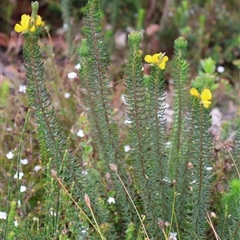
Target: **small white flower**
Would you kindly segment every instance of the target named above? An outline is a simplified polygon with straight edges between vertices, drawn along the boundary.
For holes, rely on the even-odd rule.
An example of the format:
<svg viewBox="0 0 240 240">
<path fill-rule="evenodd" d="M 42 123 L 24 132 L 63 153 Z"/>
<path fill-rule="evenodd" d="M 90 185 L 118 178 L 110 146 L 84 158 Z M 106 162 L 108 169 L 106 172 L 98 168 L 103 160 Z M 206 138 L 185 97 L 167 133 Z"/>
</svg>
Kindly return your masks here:
<svg viewBox="0 0 240 240">
<path fill-rule="evenodd" d="M 79 62 L 76 66 L 75 64 L 75 69 L 77 70 L 81 69 L 81 66 Z"/>
<path fill-rule="evenodd" d="M 171 142 L 166 142 L 165 144 L 166 148 L 170 148 L 171 146 Z"/>
<path fill-rule="evenodd" d="M 50 210 L 50 215 L 52 216 L 56 216 L 56 211 L 52 210 Z"/>
<path fill-rule="evenodd" d="M 2 219 L 6 220 L 7 218 L 7 213 L 5 212 L 0 211 L 0 219 Z"/>
<path fill-rule="evenodd" d="M 15 179 L 17 179 L 21 180 L 24 175 L 24 173 L 22 172 L 16 172 L 14 176 Z"/>
<path fill-rule="evenodd" d="M 113 197 L 109 197 L 107 201 L 110 205 L 112 203 L 115 204 L 115 199 Z"/>
<path fill-rule="evenodd" d="M 18 227 L 18 223 L 15 219 L 14 223 L 15 227 Z"/>
<path fill-rule="evenodd" d="M 80 129 L 77 133 L 77 136 L 82 137 L 84 137 L 84 131 Z"/>
<path fill-rule="evenodd" d="M 18 201 L 18 205 L 20 208 L 21 204 L 21 201 L 19 199 Z"/>
<path fill-rule="evenodd" d="M 12 159 L 14 155 L 13 155 L 12 151 L 9 151 L 6 155 L 6 156 L 8 159 Z"/>
<path fill-rule="evenodd" d="M 126 102 L 125 95 L 121 95 L 121 99 L 124 104 L 126 105 Z"/>
<path fill-rule="evenodd" d="M 77 76 L 78 75 L 74 72 L 69 72 L 71 73 L 67 73 L 69 74 L 67 75 L 69 79 L 75 79 Z"/>
<path fill-rule="evenodd" d="M 7 126 L 6 131 L 12 132 L 14 130 L 10 127 L 8 127 Z"/>
<path fill-rule="evenodd" d="M 206 167 L 204 168 L 208 171 L 210 171 L 214 168 L 212 167 Z"/>
<path fill-rule="evenodd" d="M 128 119 L 126 119 L 124 123 L 127 125 L 132 123 L 132 121 Z"/>
<path fill-rule="evenodd" d="M 85 170 L 86 171 L 82 171 L 82 175 L 85 176 L 89 173 Z"/>
<path fill-rule="evenodd" d="M 86 234 L 87 232 L 85 229 L 81 231 L 82 234 Z"/>
<path fill-rule="evenodd" d="M 21 186 L 20 187 L 20 192 L 25 192 L 27 188 L 25 188 L 27 187 L 23 185 Z"/>
<path fill-rule="evenodd" d="M 225 70 L 226 69 L 222 66 L 219 66 L 218 65 L 217 70 L 219 73 L 223 73 Z"/>
<path fill-rule="evenodd" d="M 68 30 L 69 26 L 67 23 L 64 23 L 63 25 L 63 29 L 66 30 Z"/>
<path fill-rule="evenodd" d="M 198 181 L 194 180 L 190 182 L 191 185 L 196 183 Z"/>
<path fill-rule="evenodd" d="M 170 236 L 169 236 L 168 240 L 177 240 L 177 234 L 175 231 L 174 233 L 170 232 Z"/>
<path fill-rule="evenodd" d="M 127 146 L 124 146 L 124 150 L 125 152 L 129 152 L 131 149 L 129 145 L 125 145 Z"/>
<path fill-rule="evenodd" d="M 39 219 L 40 218 L 34 217 L 33 216 L 33 221 L 38 221 Z"/>
<path fill-rule="evenodd" d="M 170 179 L 166 177 L 164 177 L 163 180 L 164 182 L 171 183 Z"/>
<path fill-rule="evenodd" d="M 19 88 L 19 92 L 24 93 L 26 93 L 26 88 L 28 87 L 24 85 L 20 85 Z"/>
<path fill-rule="evenodd" d="M 40 165 L 36 165 L 34 168 L 34 171 L 37 172 L 42 168 Z"/>
<path fill-rule="evenodd" d="M 66 98 L 68 98 L 72 95 L 70 93 L 66 92 L 65 91 L 64 97 Z"/>
<path fill-rule="evenodd" d="M 28 159 L 22 159 L 20 160 L 21 164 L 26 165 L 28 164 Z"/>
</svg>

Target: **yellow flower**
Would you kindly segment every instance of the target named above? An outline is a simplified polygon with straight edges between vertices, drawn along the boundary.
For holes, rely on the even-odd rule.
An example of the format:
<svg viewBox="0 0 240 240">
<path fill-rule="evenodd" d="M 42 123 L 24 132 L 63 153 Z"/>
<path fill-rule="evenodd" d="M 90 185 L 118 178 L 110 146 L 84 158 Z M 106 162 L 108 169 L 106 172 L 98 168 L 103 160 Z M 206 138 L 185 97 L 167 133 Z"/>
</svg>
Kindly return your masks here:
<svg viewBox="0 0 240 240">
<path fill-rule="evenodd" d="M 37 17 L 35 25 L 38 26 L 44 26 L 45 24 L 43 20 L 42 22 L 42 17 L 38 15 L 37 16 Z"/>
<path fill-rule="evenodd" d="M 190 91 L 190 93 L 192 96 L 199 97 L 200 95 L 197 89 L 195 88 L 191 88 Z"/>
<path fill-rule="evenodd" d="M 204 89 L 202 93 L 201 94 L 201 102 L 204 106 L 205 108 L 209 108 L 210 104 L 211 104 L 212 94 L 210 90 L 208 89 Z"/>
<path fill-rule="evenodd" d="M 21 18 L 20 24 L 16 24 L 14 28 L 15 31 L 19 33 L 24 32 L 35 32 L 37 26 L 44 26 L 45 23 L 42 20 L 41 16 L 37 15 L 36 21 L 31 17 L 29 15 L 23 14 Z"/>
<path fill-rule="evenodd" d="M 199 94 L 198 90 L 195 88 L 191 88 L 190 90 L 190 94 L 193 96 L 201 99 L 201 102 L 205 108 L 209 108 L 209 107 L 211 104 L 212 94 L 210 90 L 206 88 L 206 89 L 203 90 L 201 94 Z"/>
<path fill-rule="evenodd" d="M 14 28 L 15 31 L 19 33 L 26 31 L 28 31 L 30 19 L 30 16 L 25 14 L 23 14 L 21 18 L 20 24 L 16 24 Z"/>
<path fill-rule="evenodd" d="M 151 56 L 152 55 L 146 55 L 144 59 L 147 63 L 157 64 L 158 65 L 160 69 L 164 70 L 166 66 L 166 64 L 169 59 L 166 55 L 165 57 L 165 53 L 157 53 L 159 54 L 155 54 Z"/>
</svg>

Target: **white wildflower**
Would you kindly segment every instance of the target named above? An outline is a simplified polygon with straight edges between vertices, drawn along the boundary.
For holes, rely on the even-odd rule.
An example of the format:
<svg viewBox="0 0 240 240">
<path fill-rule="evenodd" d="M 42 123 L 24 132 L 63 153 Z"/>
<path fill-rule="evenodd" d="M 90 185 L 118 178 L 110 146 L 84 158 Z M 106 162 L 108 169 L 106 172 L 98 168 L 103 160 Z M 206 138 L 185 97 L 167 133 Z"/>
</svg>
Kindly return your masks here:
<svg viewBox="0 0 240 240">
<path fill-rule="evenodd" d="M 12 159 L 14 155 L 13 155 L 12 151 L 9 151 L 6 155 L 6 156 L 8 159 Z"/>
<path fill-rule="evenodd" d="M 25 188 L 27 187 L 23 185 L 21 186 L 20 187 L 20 192 L 25 192 L 27 188 Z"/>
<path fill-rule="evenodd" d="M 168 240 L 177 240 L 177 233 L 175 232 L 171 233 L 173 232 L 170 232 L 170 236 L 169 236 Z"/>
<path fill-rule="evenodd" d="M 7 213 L 5 212 L 0 211 L 0 219 L 2 219 L 6 220 L 7 218 Z"/>
<path fill-rule="evenodd" d="M 63 28 L 65 31 L 68 30 L 69 26 L 67 23 L 64 23 L 63 26 Z"/>
<path fill-rule="evenodd" d="M 210 171 L 214 168 L 212 167 L 206 167 L 204 168 L 208 171 Z"/>
<path fill-rule="evenodd" d="M 84 131 L 80 129 L 77 133 L 77 136 L 82 137 L 84 137 Z"/>
<path fill-rule="evenodd" d="M 86 234 L 87 233 L 87 229 L 86 231 L 85 229 L 81 231 L 82 234 Z"/>
<path fill-rule="evenodd" d="M 16 172 L 14 176 L 15 179 L 17 179 L 21 180 L 24 175 L 24 173 L 22 172 Z"/>
<path fill-rule="evenodd" d="M 14 223 L 15 227 L 18 227 L 18 223 L 15 219 Z"/>
<path fill-rule="evenodd" d="M 110 205 L 112 203 L 115 204 L 115 199 L 113 197 L 109 197 L 107 201 Z"/>
<path fill-rule="evenodd" d="M 81 69 L 81 66 L 79 62 L 76 66 L 75 64 L 75 69 L 77 70 Z"/>
<path fill-rule="evenodd" d="M 67 75 L 69 79 L 75 79 L 77 76 L 78 75 L 74 72 L 69 72 L 71 73 L 67 73 L 69 74 Z"/>
<path fill-rule="evenodd" d="M 26 88 L 28 87 L 24 85 L 20 85 L 19 88 L 19 92 L 24 93 L 26 93 Z"/>
<path fill-rule="evenodd" d="M 26 165 L 28 164 L 28 159 L 22 159 L 20 160 L 21 164 Z"/>
<path fill-rule="evenodd" d="M 166 177 L 164 177 L 163 180 L 164 182 L 171 183 L 170 179 Z"/>
<path fill-rule="evenodd" d="M 52 208 L 50 211 L 50 215 L 52 216 L 56 216 L 56 210 L 55 212 Z"/>
<path fill-rule="evenodd" d="M 36 165 L 34 168 L 34 171 L 37 172 L 42 168 L 40 165 Z"/>
<path fill-rule="evenodd" d="M 124 150 L 125 152 L 129 152 L 131 149 L 129 145 L 125 145 L 127 146 L 124 146 Z"/>
<path fill-rule="evenodd" d="M 125 106 L 126 104 L 126 100 L 124 95 L 121 95 L 121 99 L 124 104 Z"/>
<path fill-rule="evenodd" d="M 197 181 L 198 180 L 194 180 L 190 182 L 191 185 L 196 183 Z"/>
<path fill-rule="evenodd" d="M 65 91 L 64 97 L 66 98 L 68 98 L 72 95 L 70 93 L 66 92 Z"/>
<path fill-rule="evenodd" d="M 222 73 L 226 70 L 225 69 L 223 66 L 218 66 L 217 68 L 217 72 Z"/>
<path fill-rule="evenodd" d="M 165 144 L 166 148 L 170 148 L 171 146 L 171 142 L 166 142 Z"/>
<path fill-rule="evenodd" d="M 127 125 L 132 123 L 132 121 L 128 119 L 126 119 L 124 123 Z"/>
</svg>

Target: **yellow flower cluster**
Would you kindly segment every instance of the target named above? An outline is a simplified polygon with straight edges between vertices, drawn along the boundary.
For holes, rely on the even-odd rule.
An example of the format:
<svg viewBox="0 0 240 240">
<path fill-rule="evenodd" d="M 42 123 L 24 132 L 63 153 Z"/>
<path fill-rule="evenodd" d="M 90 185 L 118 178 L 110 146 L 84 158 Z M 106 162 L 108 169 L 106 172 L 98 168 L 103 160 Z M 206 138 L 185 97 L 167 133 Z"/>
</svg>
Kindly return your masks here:
<svg viewBox="0 0 240 240">
<path fill-rule="evenodd" d="M 26 32 L 34 32 L 36 31 L 36 27 L 42 26 L 42 28 L 45 24 L 42 20 L 41 16 L 37 15 L 36 20 L 35 20 L 31 17 L 29 15 L 23 14 L 21 18 L 20 24 L 16 24 L 14 28 L 14 29 L 17 33 Z"/>
<path fill-rule="evenodd" d="M 144 59 L 147 63 L 157 64 L 158 65 L 160 69 L 164 70 L 166 66 L 166 64 L 169 59 L 166 55 L 165 57 L 165 53 L 161 53 L 160 51 L 160 53 L 152 55 L 153 56 L 149 55 L 146 55 Z"/>
<path fill-rule="evenodd" d="M 201 94 L 200 94 L 196 88 L 191 88 L 190 90 L 190 94 L 193 96 L 201 99 L 201 102 L 205 108 L 209 108 L 209 107 L 211 104 L 212 94 L 210 90 L 206 88 L 206 89 L 203 90 Z"/>
</svg>

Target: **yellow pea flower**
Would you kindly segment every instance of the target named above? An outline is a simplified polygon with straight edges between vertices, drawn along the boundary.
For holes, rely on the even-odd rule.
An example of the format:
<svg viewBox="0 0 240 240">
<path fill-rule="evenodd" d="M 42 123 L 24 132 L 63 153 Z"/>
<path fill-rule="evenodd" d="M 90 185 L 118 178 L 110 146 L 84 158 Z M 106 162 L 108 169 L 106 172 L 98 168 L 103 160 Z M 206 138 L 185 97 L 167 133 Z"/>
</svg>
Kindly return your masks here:
<svg viewBox="0 0 240 240">
<path fill-rule="evenodd" d="M 190 91 L 190 93 L 192 96 L 199 97 L 200 95 L 197 89 L 195 88 L 191 88 Z"/>
<path fill-rule="evenodd" d="M 146 55 L 144 58 L 144 60 L 148 63 L 153 63 L 153 57 L 150 55 Z"/>
<path fill-rule="evenodd" d="M 21 18 L 20 24 L 17 23 L 14 28 L 15 31 L 19 33 L 24 32 L 31 31 L 29 32 L 34 32 L 36 31 L 36 27 L 40 26 L 44 26 L 45 24 L 42 20 L 41 16 L 37 15 L 36 21 L 31 17 L 29 15 L 23 14 Z"/>
<path fill-rule="evenodd" d="M 151 56 L 152 55 L 146 55 L 144 59 L 147 63 L 157 64 L 158 65 L 160 69 L 164 70 L 166 66 L 166 64 L 169 59 L 166 55 L 165 57 L 165 53 L 157 53 L 159 54 L 155 54 Z"/>
<path fill-rule="evenodd" d="M 160 53 L 158 54 L 154 54 L 152 57 L 152 63 L 158 64 L 159 62 Z"/>
<path fill-rule="evenodd" d="M 196 88 L 191 88 L 190 90 L 190 94 L 193 96 L 201 99 L 201 102 L 205 108 L 209 108 L 209 107 L 211 104 L 212 94 L 210 90 L 206 88 L 206 89 L 203 90 L 201 94 L 200 94 Z"/>
<path fill-rule="evenodd" d="M 26 31 L 28 31 L 30 19 L 30 16 L 25 14 L 23 14 L 21 18 L 20 24 L 16 24 L 14 28 L 15 31 L 19 33 Z"/>
<path fill-rule="evenodd" d="M 204 106 L 205 108 L 209 108 L 210 104 L 211 104 L 212 94 L 210 90 L 208 89 L 204 89 L 202 93 L 201 94 L 201 102 Z"/>
<path fill-rule="evenodd" d="M 44 23 L 46 22 L 42 21 L 42 17 L 38 15 L 37 16 L 37 17 L 35 25 L 38 26 L 43 26 L 46 24 Z"/>
</svg>

